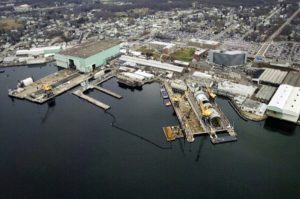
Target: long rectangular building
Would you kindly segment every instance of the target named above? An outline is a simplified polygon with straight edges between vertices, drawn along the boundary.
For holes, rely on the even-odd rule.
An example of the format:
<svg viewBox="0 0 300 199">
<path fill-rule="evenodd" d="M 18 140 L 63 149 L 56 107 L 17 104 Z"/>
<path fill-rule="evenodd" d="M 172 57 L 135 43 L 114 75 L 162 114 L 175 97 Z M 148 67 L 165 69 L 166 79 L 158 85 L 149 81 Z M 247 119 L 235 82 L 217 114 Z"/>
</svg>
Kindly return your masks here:
<svg viewBox="0 0 300 199">
<path fill-rule="evenodd" d="M 140 58 L 123 55 L 120 58 L 121 61 L 135 63 L 139 65 L 152 67 L 155 68 L 166 70 L 179 73 L 182 73 L 184 69 L 183 67 L 176 66 L 171 64 L 159 62 L 160 61 L 151 60 L 147 60 Z"/>
<path fill-rule="evenodd" d="M 268 84 L 274 85 L 277 86 L 281 84 L 287 75 L 287 73 L 288 72 L 279 70 L 273 69 L 266 68 L 263 73 L 260 75 L 259 79 L 259 83 Z"/>
<path fill-rule="evenodd" d="M 85 73 L 91 72 L 98 67 L 107 63 L 107 60 L 120 54 L 120 40 L 102 40 L 100 41 L 92 41 L 70 48 L 59 53 L 55 55 L 56 65 L 63 68 L 73 68 Z"/>
</svg>

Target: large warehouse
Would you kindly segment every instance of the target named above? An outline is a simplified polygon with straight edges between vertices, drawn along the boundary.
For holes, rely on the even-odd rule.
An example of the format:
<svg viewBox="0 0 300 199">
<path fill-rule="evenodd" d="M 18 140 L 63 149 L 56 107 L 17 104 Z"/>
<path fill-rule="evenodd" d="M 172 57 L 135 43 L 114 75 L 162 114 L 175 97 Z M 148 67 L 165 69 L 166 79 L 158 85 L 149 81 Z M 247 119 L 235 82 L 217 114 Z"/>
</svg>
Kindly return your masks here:
<svg viewBox="0 0 300 199">
<path fill-rule="evenodd" d="M 240 51 L 230 51 L 214 50 L 210 50 L 208 54 L 208 61 L 219 65 L 230 66 L 235 66 L 244 65 L 247 61 L 247 56 L 246 52 Z"/>
<path fill-rule="evenodd" d="M 151 67 L 164 70 L 180 73 L 182 73 L 184 69 L 183 67 L 176 66 L 172 64 L 159 62 L 159 61 L 152 60 L 148 60 L 140 58 L 123 55 L 119 58 L 122 61 L 130 63 L 133 63 L 139 65 Z"/>
<path fill-rule="evenodd" d="M 93 71 L 96 68 L 107 63 L 107 60 L 118 55 L 120 52 L 120 40 L 103 40 L 101 41 L 91 41 L 74 47 L 63 51 L 55 55 L 55 58 L 57 66 L 65 68 L 73 68 L 85 73 Z"/>
<path fill-rule="evenodd" d="M 196 47 L 198 48 L 211 49 L 215 49 L 219 47 L 220 46 L 220 42 L 216 41 L 207 40 L 197 39 L 194 38 L 188 41 L 188 46 Z"/>
<path fill-rule="evenodd" d="M 278 86 L 283 82 L 286 77 L 288 73 L 289 72 L 274 69 L 266 68 L 263 73 L 262 73 L 258 79 L 258 83 L 261 84 L 268 84 L 274 86 Z"/>
<path fill-rule="evenodd" d="M 298 121 L 300 114 L 300 73 L 298 72 L 289 72 L 282 85 L 280 85 L 278 89 L 268 105 L 267 114 L 269 116 L 288 121 L 296 123 Z"/>
</svg>

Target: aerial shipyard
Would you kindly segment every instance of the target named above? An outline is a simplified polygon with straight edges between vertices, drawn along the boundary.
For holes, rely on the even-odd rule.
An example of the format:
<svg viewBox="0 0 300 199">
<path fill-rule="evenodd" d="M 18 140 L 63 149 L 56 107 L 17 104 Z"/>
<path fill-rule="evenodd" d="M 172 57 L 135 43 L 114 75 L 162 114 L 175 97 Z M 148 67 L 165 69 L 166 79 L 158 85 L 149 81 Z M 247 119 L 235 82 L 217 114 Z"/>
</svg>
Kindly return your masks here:
<svg viewBox="0 0 300 199">
<path fill-rule="evenodd" d="M 138 89 L 144 85 L 154 82 L 161 84 L 160 92 L 166 106 L 173 107 L 180 125 L 162 127 L 162 131 L 168 141 L 183 138 L 190 142 L 196 140 L 195 136 L 207 134 L 214 144 L 236 141 L 239 133 L 235 131 L 234 126 L 216 102 L 216 98 L 225 97 L 243 120 L 261 121 L 271 117 L 299 125 L 300 107 L 300 37 L 299 33 L 300 23 L 300 4 L 292 1 L 281 1 L 272 5 L 247 8 L 241 7 L 209 7 L 196 3 L 190 8 L 173 8 L 165 12 L 134 9 L 138 17 L 132 17 L 125 12 L 115 13 L 109 19 L 103 16 L 97 22 L 92 19 L 102 11 L 97 9 L 92 9 L 87 13 L 87 17 L 72 15 L 73 4 L 58 5 L 48 9 L 59 11 L 63 8 L 68 10 L 68 14 L 62 15 L 66 20 L 52 19 L 35 35 L 24 32 L 19 41 L 11 41 L 9 32 L 0 39 L 6 46 L 1 55 L 1 66 L 47 63 L 62 69 L 36 81 L 31 77 L 20 81 L 15 88 L 8 89 L 9 96 L 27 100 L 37 103 L 43 103 L 73 88 L 75 96 L 105 110 L 113 107 L 85 94 L 87 90 L 94 89 L 121 100 L 122 96 L 115 92 L 101 87 L 101 83 L 115 77 L 120 85 Z M 26 27 L 41 23 L 41 21 L 34 21 L 30 13 L 39 8 L 28 5 L 17 5 L 12 2 L 1 6 L 14 7 L 14 11 L 27 20 Z M 54 37 L 48 38 L 44 35 L 60 27 L 62 32 L 56 33 Z M 70 22 L 80 18 L 85 18 L 84 22 L 75 25 Z M 38 13 L 49 12 L 43 9 Z M 9 15 L 10 9 L 5 14 Z M 122 6 L 122 3 L 114 6 Z"/>
</svg>

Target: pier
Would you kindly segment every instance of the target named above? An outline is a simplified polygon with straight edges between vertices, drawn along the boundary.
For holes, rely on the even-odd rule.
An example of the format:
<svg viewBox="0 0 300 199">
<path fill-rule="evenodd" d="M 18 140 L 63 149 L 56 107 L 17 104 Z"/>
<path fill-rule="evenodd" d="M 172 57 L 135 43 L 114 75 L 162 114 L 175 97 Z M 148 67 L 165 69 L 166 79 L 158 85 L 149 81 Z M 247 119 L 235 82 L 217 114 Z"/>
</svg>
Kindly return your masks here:
<svg viewBox="0 0 300 199">
<path fill-rule="evenodd" d="M 92 77 L 91 74 L 80 74 L 78 71 L 70 69 L 65 69 L 56 72 L 34 82 L 24 87 L 18 87 L 14 89 L 9 90 L 9 96 L 21 99 L 25 99 L 33 102 L 42 104 L 43 103 L 75 87 L 81 83 L 81 82 L 89 80 Z"/>
<path fill-rule="evenodd" d="M 94 86 L 94 88 L 98 90 L 114 97 L 118 99 L 121 99 L 122 97 L 122 96 L 114 92 L 99 86 Z"/>
<path fill-rule="evenodd" d="M 75 91 L 74 90 L 73 94 L 93 104 L 105 110 L 111 109 L 110 108 L 110 106 L 93 98 L 88 96 L 84 94 L 83 93 L 82 89 L 80 89 Z"/>
</svg>

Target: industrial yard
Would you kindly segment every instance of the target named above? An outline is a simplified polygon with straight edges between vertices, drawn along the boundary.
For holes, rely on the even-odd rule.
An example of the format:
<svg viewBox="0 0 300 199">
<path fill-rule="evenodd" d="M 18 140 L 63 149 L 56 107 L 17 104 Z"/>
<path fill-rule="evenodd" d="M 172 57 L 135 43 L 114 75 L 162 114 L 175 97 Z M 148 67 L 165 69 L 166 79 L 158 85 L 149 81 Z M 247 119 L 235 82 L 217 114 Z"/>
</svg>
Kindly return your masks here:
<svg viewBox="0 0 300 199">
<path fill-rule="evenodd" d="M 176 36 L 180 39 L 166 39 L 158 38 L 157 32 L 143 35 L 140 39 L 127 40 L 122 37 L 94 37 L 87 40 L 82 33 L 77 41 L 69 45 L 38 47 L 15 51 L 20 63 L 34 63 L 40 61 L 55 61 L 55 65 L 63 69 L 36 81 L 31 77 L 18 81 L 16 88 L 8 90 L 9 96 L 27 100 L 41 104 L 73 88 L 72 94 L 106 111 L 112 108 L 109 103 L 105 103 L 86 94 L 89 90 L 96 90 L 118 99 L 123 97 L 117 93 L 101 87 L 101 84 L 111 78 L 115 78 L 119 85 L 135 89 L 141 89 L 146 84 L 157 82 L 162 85 L 161 96 L 162 94 L 165 106 L 172 106 L 180 124 L 172 126 L 162 127 L 167 141 L 173 141 L 184 137 L 189 142 L 194 142 L 195 136 L 208 134 L 213 144 L 228 142 L 237 140 L 237 134 L 229 120 L 215 101 L 216 96 L 226 97 L 232 107 L 243 120 L 262 121 L 269 117 L 276 118 L 299 124 L 299 85 L 300 73 L 296 63 L 299 46 L 298 42 L 279 42 L 275 40 L 282 29 L 287 26 L 287 23 L 280 24 L 278 30 L 265 36 L 262 43 L 233 39 L 228 33 L 235 27 L 234 23 L 214 35 L 210 35 L 206 32 L 201 32 L 207 36 L 202 38 L 198 32 L 192 36 L 188 33 Z M 294 12 L 287 18 L 290 22 L 295 18 L 300 9 L 296 10 L 290 8 Z M 268 17 L 272 18 L 280 9 L 273 8 Z M 171 30 L 163 35 L 168 38 L 175 32 Z M 244 33 L 243 39 L 247 38 L 252 31 Z"/>
</svg>

